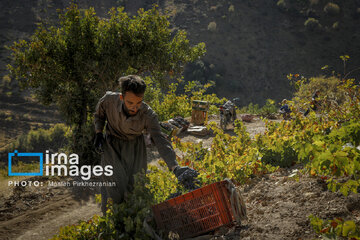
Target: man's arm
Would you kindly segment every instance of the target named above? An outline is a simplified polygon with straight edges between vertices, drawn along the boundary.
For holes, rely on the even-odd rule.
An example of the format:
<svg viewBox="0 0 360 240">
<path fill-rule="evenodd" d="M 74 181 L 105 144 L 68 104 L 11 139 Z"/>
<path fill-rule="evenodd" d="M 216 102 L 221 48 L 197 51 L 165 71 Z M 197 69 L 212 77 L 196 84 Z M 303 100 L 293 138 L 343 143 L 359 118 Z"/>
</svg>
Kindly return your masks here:
<svg viewBox="0 0 360 240">
<path fill-rule="evenodd" d="M 160 127 L 156 113 L 149 109 L 150 112 L 147 115 L 146 124 L 146 128 L 155 144 L 161 157 L 163 158 L 167 165 L 170 170 L 173 171 L 178 165 L 177 161 L 176 160 L 176 155 L 174 151 L 170 142 L 165 138 L 161 132 Z"/>
<path fill-rule="evenodd" d="M 96 133 L 102 133 L 103 131 L 106 119 L 106 114 L 105 107 L 106 101 L 105 103 L 106 93 L 99 101 L 97 104 L 96 109 L 94 115 L 94 119 L 95 129 Z"/>
</svg>

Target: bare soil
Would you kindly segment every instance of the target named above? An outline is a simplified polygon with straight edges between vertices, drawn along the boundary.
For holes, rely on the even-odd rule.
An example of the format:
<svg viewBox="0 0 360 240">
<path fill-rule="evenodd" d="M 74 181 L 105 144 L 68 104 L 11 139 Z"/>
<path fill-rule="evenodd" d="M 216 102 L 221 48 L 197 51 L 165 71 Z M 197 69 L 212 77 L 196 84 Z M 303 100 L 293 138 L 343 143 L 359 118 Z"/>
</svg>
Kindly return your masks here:
<svg viewBox="0 0 360 240">
<path fill-rule="evenodd" d="M 321 179 L 301 174 L 301 166 L 295 166 L 288 169 L 281 169 L 274 173 L 266 175 L 261 178 L 253 178 L 249 184 L 241 186 L 243 196 L 246 202 L 249 220 L 229 228 L 223 228 L 204 236 L 195 239 L 298 239 L 314 239 L 318 237 L 311 227 L 308 217 L 311 214 L 327 219 L 337 217 L 355 220 L 360 224 L 360 194 L 352 194 L 347 197 L 328 191 L 325 182 Z M 94 202 L 93 196 L 100 189 L 92 188 L 64 187 L 49 187 L 45 183 L 48 179 L 38 178 L 32 178 L 31 180 L 44 181 L 44 187 L 8 187 L 0 192 L 0 239 L 48 239 L 59 232 L 59 227 L 77 223 L 80 220 L 85 220 L 96 214 L 101 214 L 99 206 Z M 252 123 L 244 123 L 251 136 L 265 131 L 265 125 L 258 117 Z M 212 136 L 200 137 L 182 133 L 178 136 L 184 141 L 203 141 L 203 145 L 207 147 L 211 144 Z M 153 162 L 159 157 L 155 149 L 149 149 L 149 162 Z M 298 181 L 288 176 L 296 171 L 299 177 Z M 231 127 L 227 133 L 233 134 Z M 215 117 L 213 120 L 218 121 Z"/>
<path fill-rule="evenodd" d="M 323 179 L 310 177 L 306 175 L 299 174 L 299 182 L 289 177 L 297 167 L 290 169 L 281 169 L 280 171 L 267 175 L 260 179 L 254 179 L 253 182 L 243 187 L 243 196 L 246 200 L 248 216 L 248 221 L 243 223 L 236 228 L 230 229 L 228 233 L 220 237 L 224 239 L 245 239 L 249 240 L 256 239 L 291 239 L 295 240 L 306 239 L 317 239 L 318 237 L 311 227 L 310 222 L 308 217 L 312 214 L 323 219 L 332 219 L 338 217 L 355 220 L 360 224 L 360 198 L 359 194 L 352 194 L 346 197 L 338 193 L 334 193 L 327 190 L 326 184 Z"/>
<path fill-rule="evenodd" d="M 7 190 L 11 192 L 6 196 L 7 192 L 1 192 L 2 196 L 0 202 L 0 239 L 24 239 L 28 240 L 49 239 L 55 234 L 59 233 L 59 227 L 68 225 L 75 224 L 80 220 L 88 220 L 95 214 L 101 214 L 100 208 L 95 202 L 93 197 L 97 190 L 90 188 L 69 187 L 57 186 L 48 186 L 48 178 L 37 178 L 33 177 L 24 180 L 29 181 L 36 181 L 43 182 L 45 186 L 8 187 Z M 59 181 L 60 179 L 50 179 L 52 181 Z M 72 179 L 61 179 L 62 181 Z"/>
</svg>

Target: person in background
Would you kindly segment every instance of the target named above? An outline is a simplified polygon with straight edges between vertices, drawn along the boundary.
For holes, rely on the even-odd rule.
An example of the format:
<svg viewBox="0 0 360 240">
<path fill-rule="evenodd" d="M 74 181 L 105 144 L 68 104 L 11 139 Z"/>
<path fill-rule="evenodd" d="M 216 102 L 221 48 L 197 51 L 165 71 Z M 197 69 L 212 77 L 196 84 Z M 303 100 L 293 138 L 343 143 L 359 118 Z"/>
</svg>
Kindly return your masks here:
<svg viewBox="0 0 360 240">
<path fill-rule="evenodd" d="M 281 103 L 282 106 L 280 107 L 279 111 L 282 115 L 284 120 L 290 119 L 290 115 L 291 111 L 286 99 L 283 99 Z"/>
<path fill-rule="evenodd" d="M 232 121 L 234 122 L 237 118 L 236 112 L 236 108 L 235 101 L 239 101 L 237 99 L 233 99 L 233 101 L 228 100 L 224 105 L 223 103 L 223 107 L 227 109 L 230 112 Z"/>
</svg>

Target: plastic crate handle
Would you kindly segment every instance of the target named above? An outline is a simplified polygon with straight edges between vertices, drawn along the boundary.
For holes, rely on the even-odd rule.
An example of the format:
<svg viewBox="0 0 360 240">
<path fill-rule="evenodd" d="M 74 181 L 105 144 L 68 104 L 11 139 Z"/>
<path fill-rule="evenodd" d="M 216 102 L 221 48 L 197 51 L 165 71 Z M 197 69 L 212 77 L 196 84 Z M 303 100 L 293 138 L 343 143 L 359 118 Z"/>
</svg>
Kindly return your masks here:
<svg viewBox="0 0 360 240">
<path fill-rule="evenodd" d="M 233 214 L 237 223 L 240 224 L 241 222 L 241 220 L 245 220 L 249 219 L 247 217 L 246 206 L 244 201 L 242 197 L 239 189 L 234 185 L 230 179 L 226 179 L 224 180 L 228 182 L 227 187 L 230 192 L 230 201 L 233 212 Z"/>
</svg>

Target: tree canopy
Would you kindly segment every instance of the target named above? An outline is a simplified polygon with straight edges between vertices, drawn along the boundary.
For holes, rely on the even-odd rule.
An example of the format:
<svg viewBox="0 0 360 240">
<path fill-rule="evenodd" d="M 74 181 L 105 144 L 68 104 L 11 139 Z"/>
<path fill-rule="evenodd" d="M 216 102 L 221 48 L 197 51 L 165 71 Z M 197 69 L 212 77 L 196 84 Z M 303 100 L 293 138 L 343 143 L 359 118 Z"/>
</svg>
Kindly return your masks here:
<svg viewBox="0 0 360 240">
<path fill-rule="evenodd" d="M 59 26 L 48 26 L 44 24 L 39 24 L 35 32 L 29 40 L 21 40 L 15 43 L 10 47 L 14 61 L 8 67 L 12 75 L 18 79 L 22 87 L 34 89 L 37 98 L 44 104 L 56 103 L 59 108 L 60 112 L 64 114 L 67 123 L 75 127 L 75 139 L 82 137 L 84 125 L 90 124 L 95 105 L 99 97 L 103 95 L 106 90 L 112 90 L 118 87 L 117 79 L 126 74 L 136 74 L 150 76 L 165 87 L 169 78 L 180 76 L 186 63 L 194 61 L 205 53 L 205 43 L 200 43 L 195 46 L 191 46 L 184 31 L 172 31 L 167 17 L 161 14 L 155 6 L 151 9 L 146 11 L 141 8 L 136 16 L 130 16 L 121 8 L 112 8 L 109 12 L 109 18 L 101 18 L 97 16 L 93 8 L 81 10 L 74 3 L 59 13 Z"/>
</svg>

